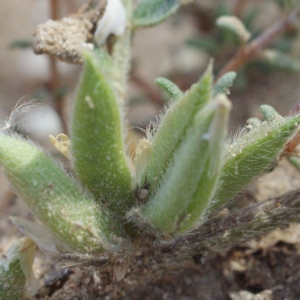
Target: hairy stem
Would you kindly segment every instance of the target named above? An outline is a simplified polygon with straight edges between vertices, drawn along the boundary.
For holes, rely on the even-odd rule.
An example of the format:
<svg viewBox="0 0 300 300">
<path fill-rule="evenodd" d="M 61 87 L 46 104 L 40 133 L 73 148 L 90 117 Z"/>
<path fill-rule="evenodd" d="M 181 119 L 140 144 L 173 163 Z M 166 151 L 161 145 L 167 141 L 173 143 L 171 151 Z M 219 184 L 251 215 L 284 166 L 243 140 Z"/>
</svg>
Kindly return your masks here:
<svg viewBox="0 0 300 300">
<path fill-rule="evenodd" d="M 132 0 L 123 1 L 127 14 L 127 24 L 126 29 L 123 35 L 118 38 L 114 46 L 112 55 L 114 64 L 113 62 L 112 76 L 115 82 L 115 87 L 120 103 L 124 102 L 127 86 L 128 75 L 130 68 L 131 50 L 131 46 L 132 26 L 130 21 L 132 13 Z"/>
</svg>

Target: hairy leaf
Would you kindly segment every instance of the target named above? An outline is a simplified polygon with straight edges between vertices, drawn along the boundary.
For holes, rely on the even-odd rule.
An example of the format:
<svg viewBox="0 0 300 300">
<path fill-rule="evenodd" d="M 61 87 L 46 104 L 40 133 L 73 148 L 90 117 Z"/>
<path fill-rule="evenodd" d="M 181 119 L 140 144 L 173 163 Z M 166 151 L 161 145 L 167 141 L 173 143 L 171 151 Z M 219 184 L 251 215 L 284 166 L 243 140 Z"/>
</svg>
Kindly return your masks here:
<svg viewBox="0 0 300 300">
<path fill-rule="evenodd" d="M 182 96 L 182 92 L 175 83 L 174 83 L 168 79 L 161 77 L 160 77 L 156 79 L 155 82 L 168 93 L 171 98 L 176 100 Z"/>
<path fill-rule="evenodd" d="M 214 95 L 221 94 L 227 94 L 229 93 L 229 89 L 232 85 L 236 77 L 236 73 L 234 72 L 229 72 L 225 74 L 216 82 L 216 83 L 214 87 Z"/>
<path fill-rule="evenodd" d="M 239 137 L 229 144 L 226 158 L 226 162 L 222 171 L 221 184 L 215 197 L 216 201 L 214 205 L 215 208 L 220 206 L 233 197 L 249 182 L 263 173 L 273 168 L 276 164 L 280 153 L 287 142 L 297 127 L 300 121 L 300 117 L 298 114 L 297 116 L 285 118 L 276 118 L 271 122 L 267 123 L 266 121 L 256 125 L 253 129 L 251 124 L 250 126 L 250 131 L 240 135 Z"/>
<path fill-rule="evenodd" d="M 0 259 L 0 300 L 17 300 L 21 298 L 25 290 L 25 284 L 27 279 L 28 285 L 33 293 L 37 293 L 36 292 L 40 286 L 39 281 L 35 277 L 33 273 L 32 266 L 34 259 L 34 255 L 36 248 L 35 244 L 31 240 L 27 238 L 22 238 L 13 243 L 12 245 Z"/>
<path fill-rule="evenodd" d="M 176 12 L 180 5 L 180 0 L 142 0 L 135 9 L 133 13 L 132 22 L 134 27 L 140 27 L 151 26 L 162 22 L 166 19 L 171 15 Z"/>
<path fill-rule="evenodd" d="M 217 183 L 219 179 L 222 168 L 224 164 L 224 155 L 225 153 L 224 144 L 227 132 L 227 127 L 231 105 L 225 96 L 220 95 L 217 99 L 218 101 L 218 106 L 216 110 L 215 115 L 208 134 L 209 142 L 209 148 L 208 152 L 209 154 L 205 162 L 204 168 L 196 190 L 192 196 L 186 211 L 186 217 L 183 221 L 181 226 L 180 231 L 187 231 L 198 226 L 202 222 L 202 218 L 209 207 L 211 201 L 217 188 Z"/>
<path fill-rule="evenodd" d="M 219 27 L 224 29 L 228 30 L 233 33 L 238 37 L 240 41 L 245 43 L 246 42 L 250 39 L 251 35 L 251 33 L 247 31 L 247 30 L 242 22 L 237 17 L 233 16 L 222 16 L 218 18 L 216 22 Z"/>
<path fill-rule="evenodd" d="M 212 66 L 210 65 L 205 73 L 198 83 L 194 84 L 183 96 L 170 106 L 159 127 L 155 133 L 154 137 L 150 136 L 149 139 L 153 139 L 147 166 L 143 174 L 140 178 L 137 178 L 137 182 L 140 187 L 143 182 L 149 182 L 150 186 L 150 195 L 160 184 L 160 179 L 164 173 L 173 157 L 174 152 L 184 137 L 187 129 L 192 126 L 194 117 L 211 99 L 212 95 Z"/>
<path fill-rule="evenodd" d="M 94 196 L 97 201 L 104 203 L 110 210 L 118 215 L 124 214 L 133 204 L 133 198 L 131 194 L 131 176 L 126 157 L 123 141 L 123 132 L 120 107 L 114 91 L 107 79 L 101 71 L 96 59 L 91 53 L 84 53 L 85 61 L 83 75 L 78 89 L 72 117 L 71 136 L 72 143 L 71 150 L 75 172 L 83 184 Z"/>
<path fill-rule="evenodd" d="M 19 300 L 23 294 L 25 289 L 25 285 L 26 281 L 24 273 L 22 271 L 19 260 L 16 260 L 9 265 L 9 269 L 7 271 L 2 267 L 0 267 L 0 299 L 5 300 Z"/>
<path fill-rule="evenodd" d="M 23 140 L 13 137 L 0 134 L 0 164 L 3 168 L 6 175 L 18 194 L 21 196 L 36 216 L 56 234 L 63 242 L 76 251 L 84 253 L 93 253 L 102 251 L 104 249 L 109 250 L 115 245 L 121 242 L 124 236 L 122 232 L 118 227 L 117 223 L 110 217 L 106 211 L 85 195 L 72 179 L 44 153 L 39 149 Z"/>
<path fill-rule="evenodd" d="M 276 50 L 270 49 L 268 50 L 264 50 L 261 55 L 262 59 L 267 62 L 274 68 L 281 71 L 294 72 L 299 72 L 300 70 L 300 60 L 295 57 L 293 57 L 283 52 Z"/>
<path fill-rule="evenodd" d="M 143 216 L 156 228 L 163 233 L 175 233 L 179 230 L 184 231 L 188 231 L 201 216 L 205 210 L 212 196 L 212 192 L 222 165 L 222 159 L 223 145 L 227 122 L 228 112 L 228 103 L 223 99 L 214 101 L 210 103 L 202 110 L 196 116 L 192 126 L 188 129 L 185 137 L 174 154 L 172 161 L 163 177 L 161 186 L 145 206 L 142 211 Z M 203 184 L 206 188 L 203 190 Z"/>
</svg>

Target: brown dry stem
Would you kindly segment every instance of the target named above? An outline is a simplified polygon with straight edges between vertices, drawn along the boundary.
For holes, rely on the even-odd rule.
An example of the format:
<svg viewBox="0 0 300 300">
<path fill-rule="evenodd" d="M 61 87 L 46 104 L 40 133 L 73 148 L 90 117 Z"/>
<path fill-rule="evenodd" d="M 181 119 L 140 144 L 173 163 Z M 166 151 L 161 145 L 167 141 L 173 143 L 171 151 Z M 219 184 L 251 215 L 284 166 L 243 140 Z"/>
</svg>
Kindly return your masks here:
<svg viewBox="0 0 300 300">
<path fill-rule="evenodd" d="M 63 127 L 63 132 L 67 132 L 67 126 L 64 114 L 63 105 L 64 104 L 63 97 L 58 92 L 61 87 L 61 81 L 60 74 L 58 70 L 56 58 L 52 56 L 49 56 L 49 65 L 50 73 L 49 86 L 54 102 L 54 106 L 57 112 L 60 117 Z M 52 20 L 56 20 L 59 19 L 59 0 L 51 0 L 49 1 L 50 7 L 50 15 Z"/>
<path fill-rule="evenodd" d="M 239 49 L 235 55 L 222 69 L 216 77 L 215 82 L 221 77 L 225 74 L 231 71 L 236 71 L 242 67 L 246 63 L 250 60 L 257 56 L 260 52 L 263 49 L 267 46 L 276 38 L 285 32 L 291 29 L 295 28 L 296 22 L 299 16 L 299 11 L 300 10 L 296 9 L 286 16 L 283 20 L 279 21 L 269 28 L 259 36 L 253 40 L 248 44 L 243 44 Z"/>
</svg>

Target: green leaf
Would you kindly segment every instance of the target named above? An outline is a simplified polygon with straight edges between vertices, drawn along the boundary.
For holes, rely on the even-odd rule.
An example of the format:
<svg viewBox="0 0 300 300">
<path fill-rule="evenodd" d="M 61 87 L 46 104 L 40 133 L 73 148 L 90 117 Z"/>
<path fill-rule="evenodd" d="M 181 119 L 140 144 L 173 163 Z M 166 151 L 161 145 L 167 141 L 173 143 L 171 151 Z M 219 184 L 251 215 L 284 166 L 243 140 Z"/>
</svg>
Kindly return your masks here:
<svg viewBox="0 0 300 300">
<path fill-rule="evenodd" d="M 251 117 L 253 118 L 250 118 L 246 120 L 246 124 L 254 127 L 260 125 L 262 123 L 260 119 L 255 117 Z"/>
<path fill-rule="evenodd" d="M 282 118 L 278 112 L 271 106 L 267 105 L 261 105 L 260 108 L 263 114 L 265 119 L 267 122 L 271 122 L 275 120 L 277 118 Z"/>
<path fill-rule="evenodd" d="M 93 194 L 95 199 L 106 205 L 110 210 L 118 215 L 124 215 L 129 208 L 134 204 L 133 198 L 131 194 L 131 176 L 126 157 L 123 141 L 123 132 L 120 108 L 114 91 L 107 79 L 101 71 L 96 59 L 93 54 L 85 52 L 84 57 L 85 60 L 83 73 L 77 94 L 72 117 L 71 136 L 71 150 L 75 172 L 85 187 Z"/>
<path fill-rule="evenodd" d="M 111 76 L 110 74 L 112 67 L 112 61 L 111 57 L 104 48 L 95 48 L 93 51 L 94 55 L 101 66 L 101 71 L 105 73 L 106 76 Z"/>
<path fill-rule="evenodd" d="M 145 182 L 149 182 L 150 186 L 149 195 L 158 188 L 161 179 L 173 157 L 174 152 L 184 137 L 188 128 L 192 126 L 195 115 L 212 99 L 212 64 L 210 64 L 207 70 L 199 82 L 193 85 L 188 92 L 185 93 L 182 98 L 173 103 L 162 120 L 160 125 L 156 132 L 149 133 L 148 138 L 152 144 L 147 166 L 143 174 L 140 178 L 137 178 L 137 182 L 140 187 Z"/>
<path fill-rule="evenodd" d="M 229 89 L 232 85 L 236 77 L 236 73 L 234 72 L 229 72 L 225 74 L 216 82 L 216 83 L 214 87 L 214 95 L 221 94 L 227 94 L 229 93 Z"/>
<path fill-rule="evenodd" d="M 187 134 L 174 154 L 174 156 L 165 174 L 162 178 L 162 183 L 159 188 L 142 210 L 142 216 L 155 228 L 164 234 L 169 233 L 176 234 L 177 231 L 186 231 L 192 228 L 205 211 L 215 189 L 215 184 L 223 162 L 222 158 L 223 146 L 228 116 L 229 106 L 227 101 L 218 99 L 208 104 L 197 114 L 194 120 L 194 124 L 187 130 Z"/>
<path fill-rule="evenodd" d="M 183 93 L 182 92 L 175 83 L 166 78 L 160 77 L 156 79 L 155 82 L 157 84 L 167 92 L 171 98 L 176 100 L 177 99 L 181 97 L 182 97 Z"/>
<path fill-rule="evenodd" d="M 22 238 L 14 242 L 12 245 L 0 259 L 0 300 L 20 300 L 25 291 L 26 280 L 28 281 L 28 285 L 35 294 L 40 286 L 39 281 L 35 277 L 33 273 L 32 268 L 36 246 L 30 239 L 26 238 Z"/>
<path fill-rule="evenodd" d="M 180 6 L 180 0 L 142 0 L 137 6 L 133 12 L 132 21 L 134 27 L 139 27 L 152 26 L 161 22 L 162 22 L 174 13 L 175 13 Z"/>
<path fill-rule="evenodd" d="M 249 132 L 242 134 L 236 139 L 228 145 L 228 149 L 227 153 L 226 162 L 222 171 L 222 176 L 220 180 L 221 185 L 220 186 L 215 197 L 216 201 L 214 208 L 218 207 L 225 203 L 233 197 L 249 182 L 276 164 L 279 156 L 284 146 L 291 136 L 297 127 L 300 121 L 300 117 L 298 114 L 297 116 L 285 118 L 277 118 L 268 124 L 266 121 L 256 125 L 253 129 L 251 124 L 247 126 L 251 128 Z"/>
<path fill-rule="evenodd" d="M 193 47 L 197 49 L 200 49 L 209 52 L 213 57 L 213 54 L 217 52 L 220 48 L 220 41 L 218 40 L 214 37 L 203 37 L 199 38 L 195 38 L 189 39 L 187 41 L 187 45 Z"/>
<path fill-rule="evenodd" d="M 16 40 L 12 41 L 9 45 L 9 49 L 23 49 L 32 48 L 33 46 L 33 42 L 30 40 Z"/>
<path fill-rule="evenodd" d="M 0 267 L 0 299 L 3 300 L 17 300 L 21 299 L 22 295 L 24 294 L 26 281 L 24 273 L 22 271 L 19 260 L 16 260 L 9 265 L 9 269 L 5 271 L 4 267 Z"/>
<path fill-rule="evenodd" d="M 110 217 L 106 211 L 85 195 L 72 179 L 41 150 L 21 139 L 0 134 L 0 163 L 6 175 L 18 194 L 22 197 L 32 211 L 47 227 L 67 245 L 76 251 L 83 253 L 98 253 L 104 250 L 110 250 L 115 245 L 123 241 L 124 234 L 115 221 Z"/>
<path fill-rule="evenodd" d="M 231 32 L 237 36 L 241 42 L 245 43 L 250 39 L 251 35 L 251 34 L 245 27 L 241 20 L 234 16 L 222 16 L 218 18 L 216 22 L 219 28 L 225 29 Z"/>
<path fill-rule="evenodd" d="M 300 70 L 300 63 L 299 59 L 296 58 L 277 50 L 264 50 L 261 56 L 263 60 L 267 62 L 274 68 L 281 71 L 294 72 L 299 72 Z"/>
<path fill-rule="evenodd" d="M 196 190 L 192 196 L 186 211 L 186 216 L 181 225 L 180 231 L 182 232 L 190 230 L 199 225 L 203 221 L 202 218 L 209 207 L 211 201 L 217 188 L 217 184 L 221 173 L 221 170 L 224 164 L 224 156 L 225 152 L 224 145 L 227 132 L 227 128 L 231 104 L 224 95 L 220 95 L 216 100 L 218 103 L 214 118 L 209 131 L 209 143 L 208 156 L 205 162 L 204 168 Z"/>
<path fill-rule="evenodd" d="M 290 155 L 289 157 L 288 155 L 288 160 L 300 173 L 300 158 L 296 156 Z"/>
</svg>

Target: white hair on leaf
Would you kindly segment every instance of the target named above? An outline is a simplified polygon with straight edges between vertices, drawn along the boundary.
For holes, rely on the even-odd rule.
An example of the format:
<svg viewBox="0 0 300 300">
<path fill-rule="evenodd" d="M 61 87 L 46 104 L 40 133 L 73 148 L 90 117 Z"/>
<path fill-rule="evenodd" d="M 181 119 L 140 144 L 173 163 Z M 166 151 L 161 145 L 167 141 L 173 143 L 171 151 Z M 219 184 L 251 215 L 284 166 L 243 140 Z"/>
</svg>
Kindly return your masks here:
<svg viewBox="0 0 300 300">
<path fill-rule="evenodd" d="M 43 105 L 43 103 L 39 100 L 31 100 L 31 101 L 20 104 L 20 102 L 24 100 L 23 96 L 16 104 L 10 114 L 9 117 L 4 120 L 1 120 L 1 126 L 0 131 L 18 133 L 23 135 L 27 135 L 28 131 L 26 126 L 30 120 L 30 115 L 33 110 L 38 109 L 36 108 L 42 109 Z"/>
<path fill-rule="evenodd" d="M 48 148 L 52 146 L 48 138 L 50 134 L 57 135 L 61 133 L 63 129 L 60 118 L 56 112 L 53 108 L 45 104 L 42 100 L 36 99 L 26 102 L 20 104 L 21 100 L 22 102 L 24 98 L 23 96 L 17 103 L 10 114 L 8 118 L 3 118 L 0 121 L 0 132 L 8 134 L 17 134 L 23 136 L 29 137 L 44 147 Z"/>
</svg>

